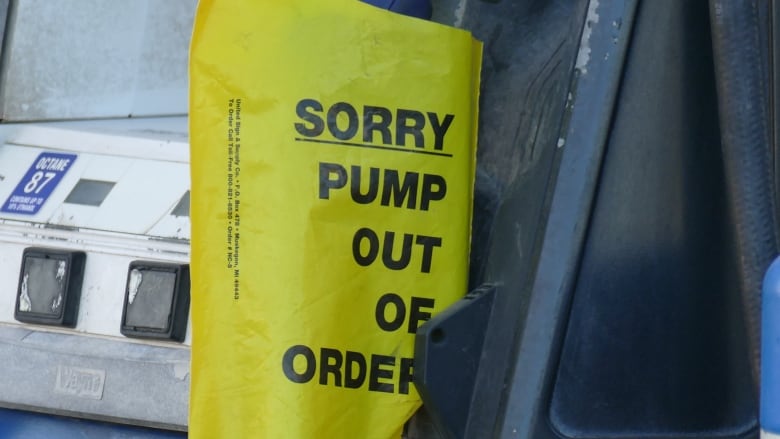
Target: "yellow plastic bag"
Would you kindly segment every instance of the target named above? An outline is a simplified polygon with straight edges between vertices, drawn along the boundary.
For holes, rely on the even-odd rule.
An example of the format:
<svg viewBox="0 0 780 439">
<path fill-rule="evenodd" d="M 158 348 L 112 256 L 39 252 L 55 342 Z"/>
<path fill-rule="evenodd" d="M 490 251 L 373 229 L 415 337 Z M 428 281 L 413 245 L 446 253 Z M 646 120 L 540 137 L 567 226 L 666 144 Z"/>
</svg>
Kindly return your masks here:
<svg viewBox="0 0 780 439">
<path fill-rule="evenodd" d="M 190 109 L 192 185 L 192 312 L 193 330 L 190 438 L 395 438 L 421 402 L 411 382 L 414 332 L 420 324 L 462 296 L 466 288 L 476 140 L 476 116 L 481 46 L 466 32 L 385 11 L 353 0 L 200 0 L 191 48 Z"/>
</svg>

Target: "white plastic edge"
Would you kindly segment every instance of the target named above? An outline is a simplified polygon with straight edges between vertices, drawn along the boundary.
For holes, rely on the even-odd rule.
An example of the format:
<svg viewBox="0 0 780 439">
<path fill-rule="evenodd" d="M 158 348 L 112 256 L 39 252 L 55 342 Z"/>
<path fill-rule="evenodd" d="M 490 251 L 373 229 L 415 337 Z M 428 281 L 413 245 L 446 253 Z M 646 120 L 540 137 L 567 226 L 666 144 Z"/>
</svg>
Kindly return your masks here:
<svg viewBox="0 0 780 439">
<path fill-rule="evenodd" d="M 761 432 L 760 438 L 763 439 L 780 439 L 780 435 L 778 434 L 767 432 L 762 429 Z"/>
</svg>

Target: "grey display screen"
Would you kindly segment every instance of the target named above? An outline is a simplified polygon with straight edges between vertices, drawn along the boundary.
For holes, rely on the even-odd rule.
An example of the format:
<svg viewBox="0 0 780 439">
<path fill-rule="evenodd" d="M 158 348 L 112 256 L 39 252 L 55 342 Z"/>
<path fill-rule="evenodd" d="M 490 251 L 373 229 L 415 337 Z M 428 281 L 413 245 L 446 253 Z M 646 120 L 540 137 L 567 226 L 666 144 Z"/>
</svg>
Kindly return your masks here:
<svg viewBox="0 0 780 439">
<path fill-rule="evenodd" d="M 136 268 L 131 271 L 128 288 L 128 299 L 125 322 L 126 326 L 164 330 L 168 329 L 176 278 L 175 272 Z"/>
<path fill-rule="evenodd" d="M 190 191 L 188 190 L 181 198 L 176 207 L 172 210 L 171 214 L 175 216 L 189 216 L 190 212 Z"/>
<path fill-rule="evenodd" d="M 100 206 L 114 186 L 115 182 L 100 181 L 96 180 L 80 179 L 65 200 L 65 203 L 86 205 L 91 206 Z"/>
<path fill-rule="evenodd" d="M 66 259 L 29 256 L 25 258 L 21 283 L 21 289 L 19 301 L 19 311 L 57 316 L 61 315 L 68 270 Z"/>
</svg>

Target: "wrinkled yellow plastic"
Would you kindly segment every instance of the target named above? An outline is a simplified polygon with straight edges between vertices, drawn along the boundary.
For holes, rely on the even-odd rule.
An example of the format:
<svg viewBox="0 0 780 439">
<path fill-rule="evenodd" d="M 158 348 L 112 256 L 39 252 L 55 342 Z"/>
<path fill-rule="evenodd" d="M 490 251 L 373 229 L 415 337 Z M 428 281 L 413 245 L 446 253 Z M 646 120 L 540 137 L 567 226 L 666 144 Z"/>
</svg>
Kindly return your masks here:
<svg viewBox="0 0 780 439">
<path fill-rule="evenodd" d="M 476 143 L 477 107 L 482 46 L 466 32 L 381 10 L 354 0 L 201 0 L 197 12 L 190 59 L 190 126 L 192 185 L 192 367 L 189 429 L 191 438 L 396 438 L 421 401 L 412 383 L 405 394 L 402 376 L 413 353 L 413 328 L 466 294 Z M 373 171 L 377 197 L 352 198 L 355 169 L 360 171 L 359 193 L 370 195 Z M 386 124 L 364 135 L 366 121 Z M 306 348 L 314 355 L 314 372 L 308 371 Z M 404 234 L 411 250 L 404 266 Z M 388 232 L 394 233 L 394 246 L 388 246 Z M 285 375 L 285 353 L 289 372 L 299 383 Z M 330 365 L 322 375 L 323 354 Z M 383 247 L 391 248 L 387 265 Z"/>
</svg>

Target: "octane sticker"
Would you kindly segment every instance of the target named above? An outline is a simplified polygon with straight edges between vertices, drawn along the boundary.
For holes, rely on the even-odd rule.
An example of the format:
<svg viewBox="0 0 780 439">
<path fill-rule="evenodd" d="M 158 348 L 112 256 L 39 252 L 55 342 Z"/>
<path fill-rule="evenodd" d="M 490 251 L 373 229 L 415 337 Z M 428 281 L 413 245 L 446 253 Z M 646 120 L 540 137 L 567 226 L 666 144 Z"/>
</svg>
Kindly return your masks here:
<svg viewBox="0 0 780 439">
<path fill-rule="evenodd" d="M 47 200 L 77 158 L 76 154 L 54 153 L 45 152 L 40 154 L 3 205 L 0 212 L 29 215 L 35 215 Z"/>
</svg>

